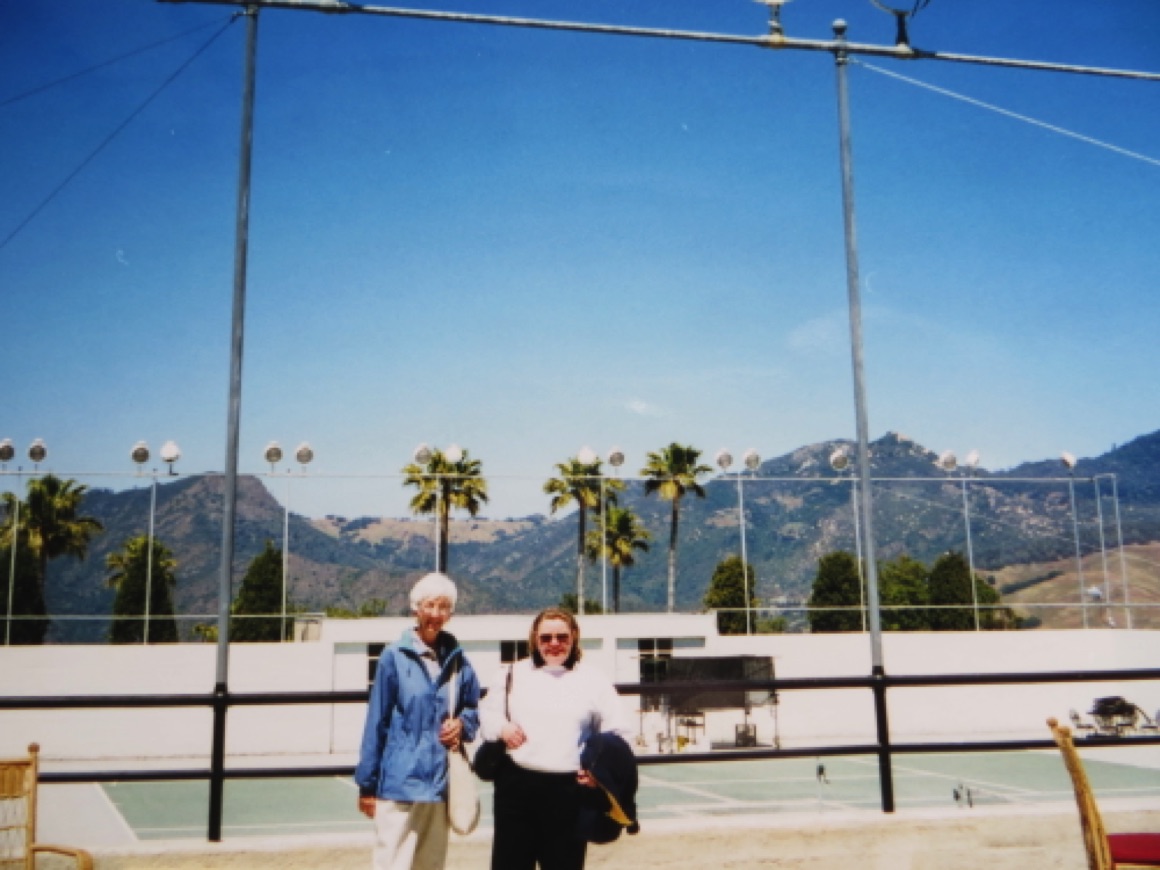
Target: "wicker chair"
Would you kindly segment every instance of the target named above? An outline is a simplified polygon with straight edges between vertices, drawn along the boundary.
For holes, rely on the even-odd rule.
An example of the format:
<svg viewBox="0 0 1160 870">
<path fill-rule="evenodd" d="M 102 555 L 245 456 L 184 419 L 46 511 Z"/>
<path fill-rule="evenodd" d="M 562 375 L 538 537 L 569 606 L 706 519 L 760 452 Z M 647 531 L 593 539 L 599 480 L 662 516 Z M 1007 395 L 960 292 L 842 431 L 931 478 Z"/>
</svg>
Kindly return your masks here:
<svg viewBox="0 0 1160 870">
<path fill-rule="evenodd" d="M 1119 868 L 1160 867 L 1160 833 L 1136 833 L 1107 834 L 1087 776 L 1074 744 L 1070 728 L 1061 725 L 1052 717 L 1047 723 L 1060 750 L 1074 789 L 1088 861 L 1089 870 L 1119 870 Z"/>
<path fill-rule="evenodd" d="M 38 854 L 49 853 L 71 857 L 80 870 L 91 870 L 93 863 L 91 856 L 84 850 L 36 842 L 36 818 L 39 763 L 39 747 L 36 743 L 29 745 L 29 756 L 16 759 L 0 759 L 0 867 L 27 870 L 35 868 Z"/>
</svg>

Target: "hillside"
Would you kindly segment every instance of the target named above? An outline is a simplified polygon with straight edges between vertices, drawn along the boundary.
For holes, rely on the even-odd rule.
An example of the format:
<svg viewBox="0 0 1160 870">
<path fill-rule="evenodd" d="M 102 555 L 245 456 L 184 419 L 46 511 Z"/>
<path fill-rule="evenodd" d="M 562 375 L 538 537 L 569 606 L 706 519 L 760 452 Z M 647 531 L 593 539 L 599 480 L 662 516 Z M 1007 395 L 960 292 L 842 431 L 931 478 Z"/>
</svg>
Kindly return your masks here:
<svg viewBox="0 0 1160 870">
<path fill-rule="evenodd" d="M 872 444 L 872 473 L 875 479 L 875 539 L 880 560 L 906 553 L 927 563 L 950 549 L 965 550 L 968 518 L 976 570 L 998 575 L 1009 566 L 1024 565 L 1030 573 L 1057 559 L 1066 578 L 1077 531 L 1089 562 L 1118 541 L 1110 478 L 1101 478 L 1098 503 L 1092 475 L 1116 473 L 1123 540 L 1131 545 L 1160 541 L 1160 433 L 1143 436 L 1098 458 L 1080 460 L 1076 483 L 1077 525 L 1073 526 L 1068 486 L 1059 462 L 1030 463 L 999 473 L 980 469 L 968 485 L 969 510 L 964 510 L 962 478 L 936 472 L 933 452 L 899 434 L 890 433 Z M 850 481 L 829 470 L 828 457 L 841 440 L 810 445 L 764 463 L 754 476 L 743 479 L 747 556 L 756 571 L 759 598 L 798 600 L 807 597 L 818 557 L 835 549 L 855 550 Z M 410 583 L 434 564 L 431 520 L 374 517 L 310 519 L 290 513 L 289 597 L 295 606 L 313 612 L 331 606 L 354 608 L 371 599 L 385 600 L 388 613 L 403 612 Z M 575 516 L 569 513 L 555 519 L 457 520 L 452 524 L 450 565 L 461 587 L 462 612 L 525 612 L 553 603 L 574 588 Z M 158 485 L 156 535 L 177 555 L 179 612 L 208 622 L 216 615 L 223 477 L 211 475 L 175 479 Z M 47 598 L 53 614 L 102 616 L 110 613 L 113 594 L 105 585 L 105 556 L 145 530 L 150 492 L 145 487 L 121 492 L 91 490 L 83 508 L 106 526 L 83 563 L 58 560 L 50 569 Z M 707 480 L 704 499 L 689 496 L 681 503 L 678 608 L 697 610 L 716 563 L 740 552 L 737 477 Z M 640 482 L 629 482 L 619 501 L 636 511 L 653 536 L 653 546 L 622 579 L 622 610 L 658 611 L 665 600 L 670 505 L 644 495 Z M 283 510 L 258 478 L 240 478 L 234 584 L 267 539 L 282 544 Z M 103 622 L 57 621 L 51 637 L 99 640 L 107 630 Z M 599 597 L 601 565 L 588 568 L 588 597 Z M 1155 560 L 1140 567 L 1141 581 L 1154 576 Z"/>
</svg>

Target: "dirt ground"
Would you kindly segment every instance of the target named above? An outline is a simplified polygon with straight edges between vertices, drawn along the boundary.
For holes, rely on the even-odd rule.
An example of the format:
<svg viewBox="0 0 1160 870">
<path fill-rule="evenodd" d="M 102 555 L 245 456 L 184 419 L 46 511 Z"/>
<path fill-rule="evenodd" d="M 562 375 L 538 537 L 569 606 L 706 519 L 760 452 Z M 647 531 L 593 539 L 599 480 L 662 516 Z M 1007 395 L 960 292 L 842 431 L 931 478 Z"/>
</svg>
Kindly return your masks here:
<svg viewBox="0 0 1160 870">
<path fill-rule="evenodd" d="M 897 814 L 892 816 L 845 818 L 803 815 L 794 819 L 747 818 L 654 823 L 635 837 L 624 836 L 614 844 L 589 849 L 589 868 L 718 868 L 724 870 L 747 868 L 792 868 L 802 870 L 940 870 L 1026 870 L 1030 868 L 1084 870 L 1087 866 L 1075 810 L 1065 806 L 1051 809 L 997 808 L 937 815 Z M 371 862 L 367 841 L 336 840 L 325 843 L 298 837 L 280 840 L 236 841 L 213 845 L 198 843 L 141 845 L 132 852 L 98 853 L 95 857 L 98 870 L 244 870 L 301 870 L 324 867 L 330 870 L 365 870 Z M 480 832 L 468 838 L 453 838 L 446 870 L 482 870 L 489 866 L 490 834 Z M 1138 810 L 1105 814 L 1109 830 L 1160 831 L 1160 811 Z"/>
</svg>

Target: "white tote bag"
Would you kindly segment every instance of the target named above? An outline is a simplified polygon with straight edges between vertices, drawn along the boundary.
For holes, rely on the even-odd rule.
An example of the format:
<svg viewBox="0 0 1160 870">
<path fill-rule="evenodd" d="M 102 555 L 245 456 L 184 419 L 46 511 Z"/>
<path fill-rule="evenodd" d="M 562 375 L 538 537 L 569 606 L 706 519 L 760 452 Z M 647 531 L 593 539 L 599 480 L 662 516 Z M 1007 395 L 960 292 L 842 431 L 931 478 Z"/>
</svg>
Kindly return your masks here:
<svg viewBox="0 0 1160 870">
<path fill-rule="evenodd" d="M 456 834 L 465 835 L 472 833 L 478 825 L 481 811 L 477 788 L 477 780 L 465 754 L 461 740 L 459 748 L 448 751 L 448 791 L 447 810 L 450 827 Z M 459 669 L 458 662 L 449 682 L 449 708 L 451 715 L 455 716 L 457 686 Z"/>
</svg>

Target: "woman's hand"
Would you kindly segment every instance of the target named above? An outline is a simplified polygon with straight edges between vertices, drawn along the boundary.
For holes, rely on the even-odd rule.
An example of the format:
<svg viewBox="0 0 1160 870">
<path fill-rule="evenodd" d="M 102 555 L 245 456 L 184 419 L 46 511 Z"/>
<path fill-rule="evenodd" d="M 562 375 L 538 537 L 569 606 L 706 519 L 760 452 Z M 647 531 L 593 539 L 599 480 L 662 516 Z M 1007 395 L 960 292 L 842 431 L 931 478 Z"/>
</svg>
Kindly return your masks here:
<svg viewBox="0 0 1160 870">
<path fill-rule="evenodd" d="M 580 769 L 577 773 L 577 782 L 582 786 L 590 788 L 598 788 L 598 783 L 588 770 Z"/>
<path fill-rule="evenodd" d="M 453 750 L 458 748 L 462 735 L 462 722 L 457 718 L 444 720 L 441 726 L 439 734 L 439 740 L 442 745 Z"/>
<path fill-rule="evenodd" d="M 502 727 L 501 736 L 506 746 L 510 749 L 516 749 L 525 743 L 527 738 L 521 727 L 513 723 L 509 722 Z"/>
<path fill-rule="evenodd" d="M 360 795 L 358 799 L 358 809 L 362 814 L 371 819 L 375 817 L 376 798 L 373 796 L 362 796 Z"/>
</svg>

